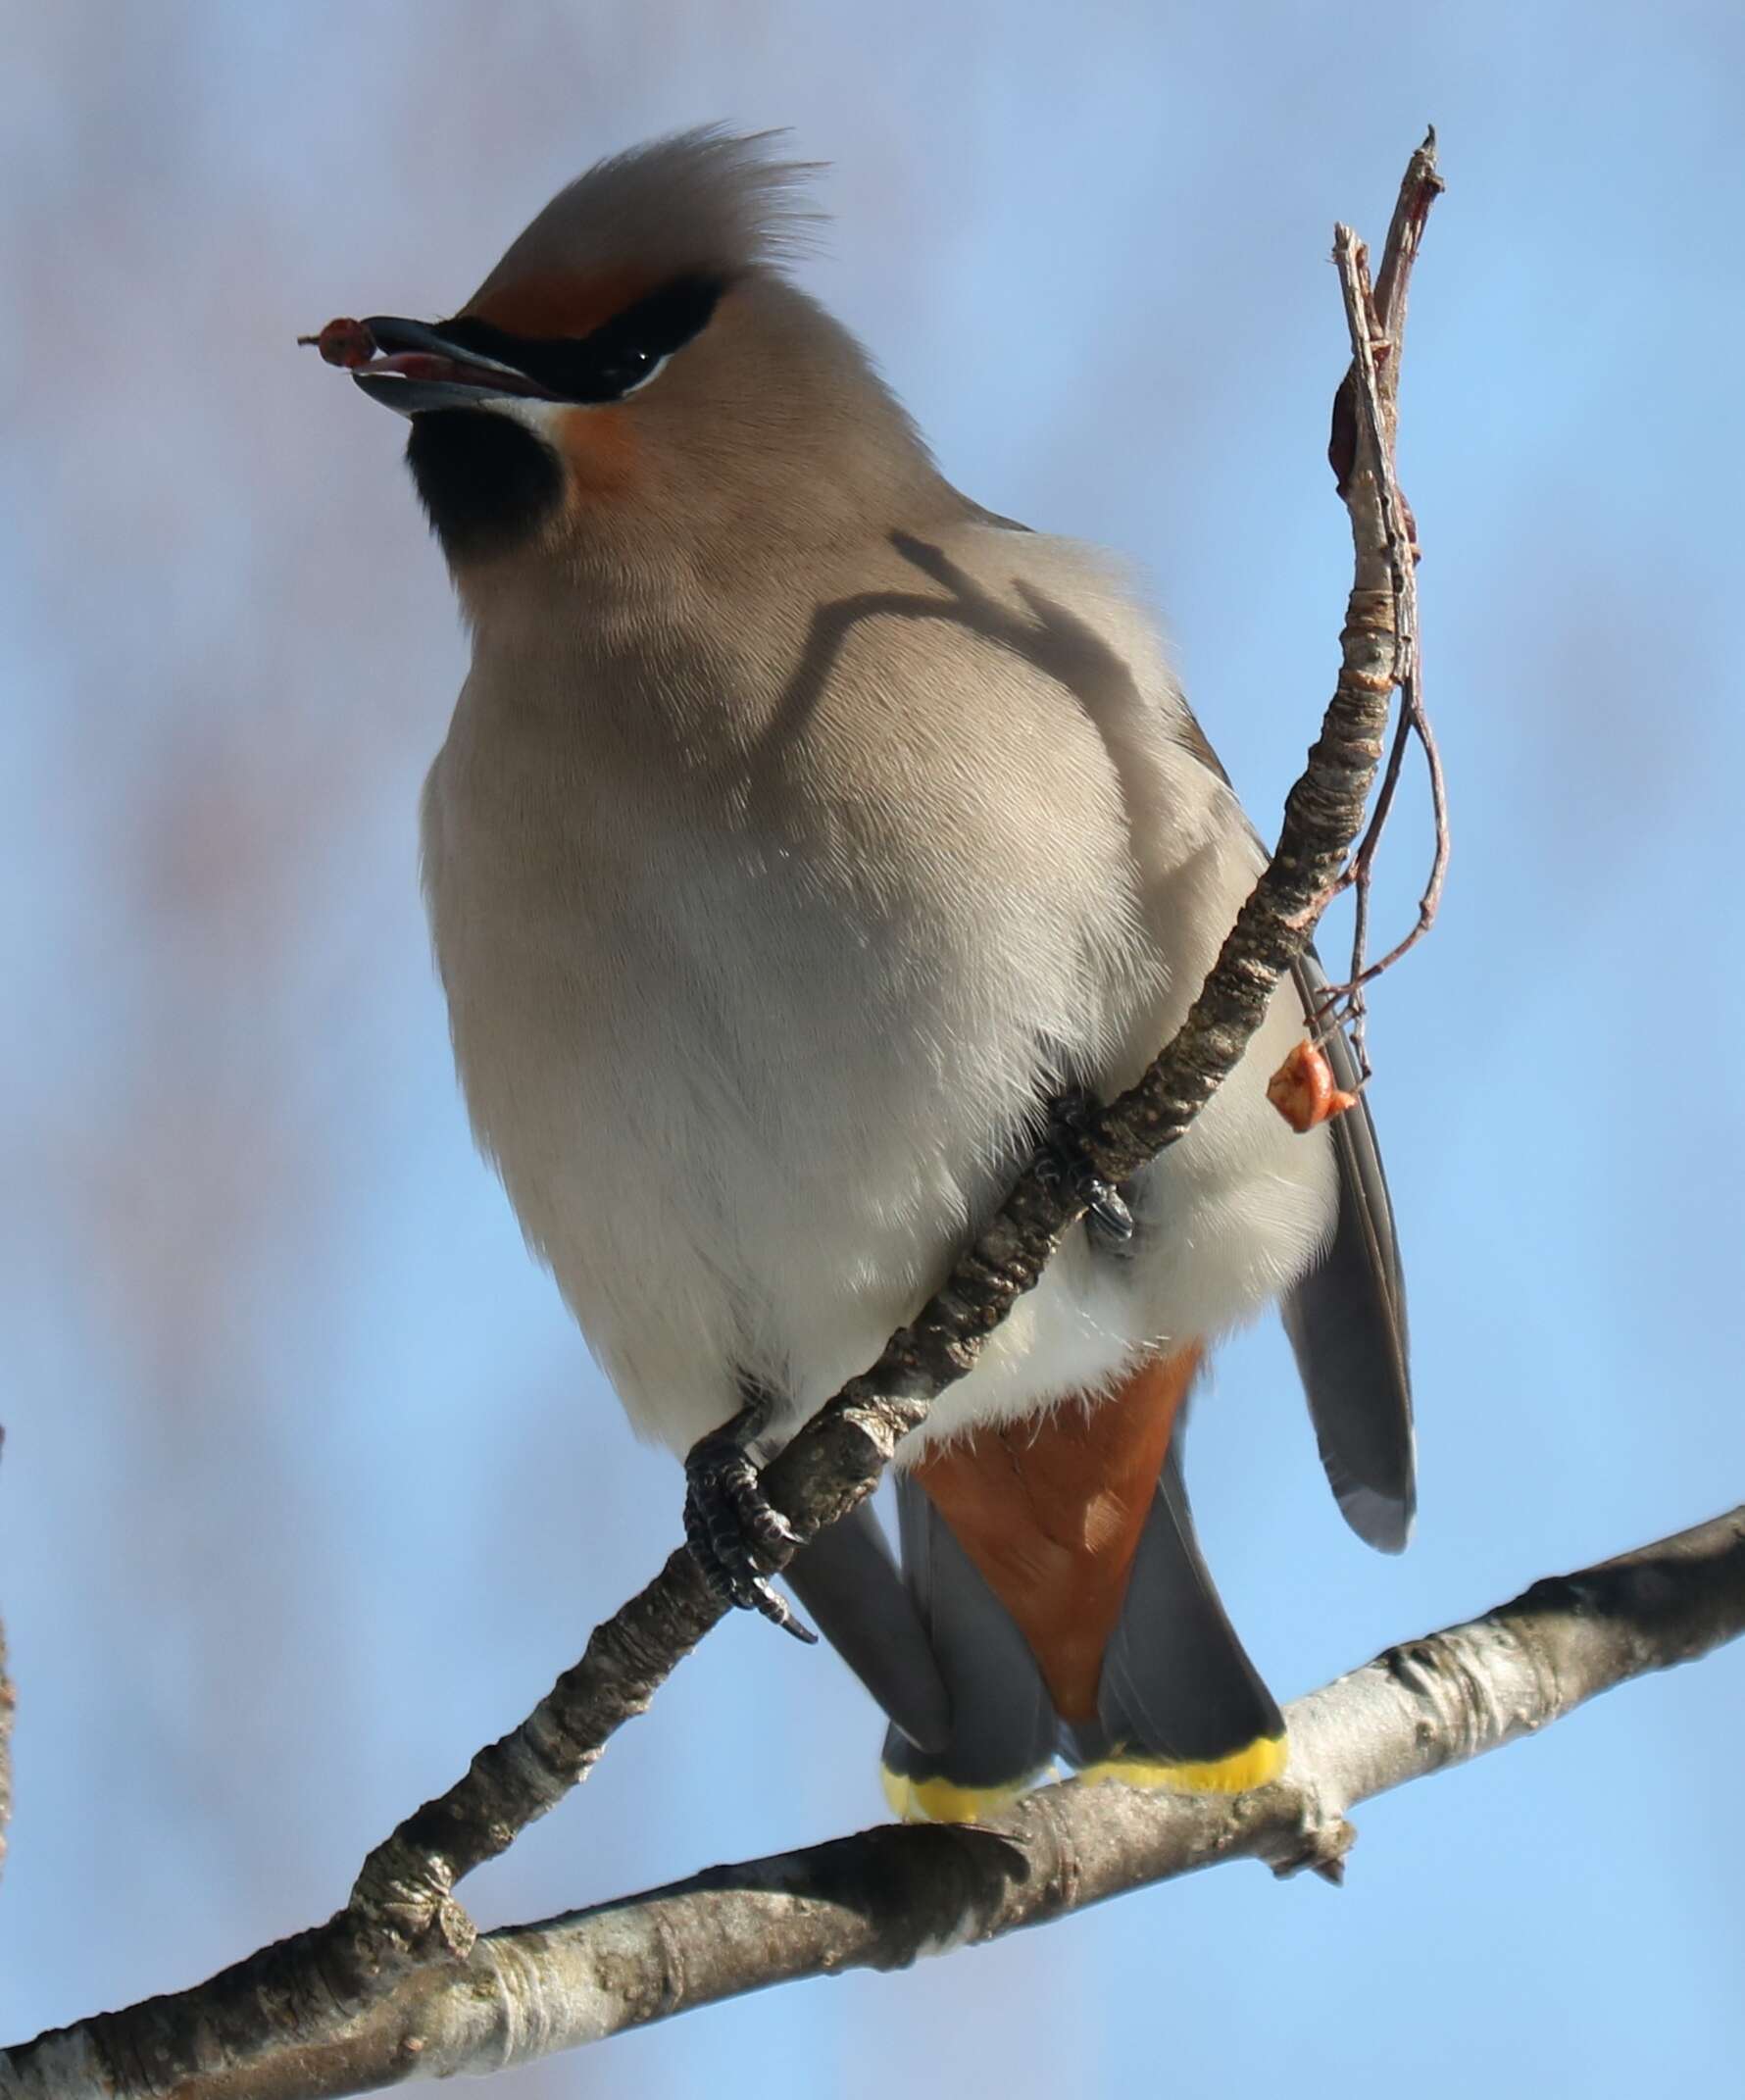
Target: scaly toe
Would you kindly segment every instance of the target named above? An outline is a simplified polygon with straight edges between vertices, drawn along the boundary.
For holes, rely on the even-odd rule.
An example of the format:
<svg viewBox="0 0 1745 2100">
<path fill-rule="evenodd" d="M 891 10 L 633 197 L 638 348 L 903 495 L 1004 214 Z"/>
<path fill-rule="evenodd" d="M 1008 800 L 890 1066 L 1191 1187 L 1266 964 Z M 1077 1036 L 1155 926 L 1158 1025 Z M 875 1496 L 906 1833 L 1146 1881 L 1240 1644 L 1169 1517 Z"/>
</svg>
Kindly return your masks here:
<svg viewBox="0 0 1745 2100">
<path fill-rule="evenodd" d="M 723 1436 L 706 1439 L 688 1457 L 684 1519 L 687 1543 L 713 1594 L 725 1607 L 755 1611 L 804 1642 L 816 1639 L 767 1578 L 800 1541 L 789 1524 L 765 1497 L 756 1468 L 739 1444 Z"/>
</svg>

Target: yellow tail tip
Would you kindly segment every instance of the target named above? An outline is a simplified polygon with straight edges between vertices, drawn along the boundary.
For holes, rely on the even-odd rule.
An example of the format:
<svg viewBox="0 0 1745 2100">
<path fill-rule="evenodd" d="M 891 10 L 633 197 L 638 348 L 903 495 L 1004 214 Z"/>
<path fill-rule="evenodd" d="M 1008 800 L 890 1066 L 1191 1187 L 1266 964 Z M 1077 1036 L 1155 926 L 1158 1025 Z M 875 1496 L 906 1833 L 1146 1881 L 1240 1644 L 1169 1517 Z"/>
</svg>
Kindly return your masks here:
<svg viewBox="0 0 1745 2100">
<path fill-rule="evenodd" d="M 1283 1775 L 1288 1760 L 1288 1741 L 1282 1736 L 1258 1738 L 1237 1752 L 1214 1761 L 1171 1763 L 1120 1755 L 1086 1768 L 1081 1776 L 1087 1782 L 1117 1781 L 1137 1788 L 1232 1795 L 1271 1783 Z"/>
<path fill-rule="evenodd" d="M 1053 1771 L 1049 1765 L 1019 1780 L 988 1787 L 964 1787 L 941 1777 L 918 1780 L 881 1766 L 880 1775 L 885 1798 L 893 1814 L 904 1823 L 959 1824 L 980 1822 L 1002 1811 Z"/>
</svg>

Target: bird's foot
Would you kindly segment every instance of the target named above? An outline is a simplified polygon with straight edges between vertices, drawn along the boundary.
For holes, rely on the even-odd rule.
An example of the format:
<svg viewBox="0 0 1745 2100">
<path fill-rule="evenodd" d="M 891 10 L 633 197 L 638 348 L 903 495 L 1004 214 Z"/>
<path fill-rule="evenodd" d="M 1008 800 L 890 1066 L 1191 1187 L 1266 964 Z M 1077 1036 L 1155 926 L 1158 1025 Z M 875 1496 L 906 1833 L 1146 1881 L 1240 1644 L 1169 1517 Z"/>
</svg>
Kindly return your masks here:
<svg viewBox="0 0 1745 2100">
<path fill-rule="evenodd" d="M 800 1543 L 798 1534 L 765 1495 L 749 1448 L 768 1422 L 770 1407 L 761 1399 L 750 1402 L 723 1427 L 700 1438 L 687 1454 L 684 1522 L 687 1544 L 715 1597 L 726 1607 L 756 1611 L 802 1641 L 812 1643 L 818 1638 L 796 1616 L 769 1579 Z"/>
<path fill-rule="evenodd" d="M 1133 1238 L 1135 1227 L 1132 1214 L 1121 1188 L 1096 1175 L 1084 1158 L 1081 1132 L 1099 1104 L 1084 1089 L 1072 1089 L 1059 1094 L 1050 1104 L 1048 1144 L 1059 1177 L 1084 1206 L 1086 1229 L 1093 1241 L 1112 1251 L 1124 1250 Z"/>
</svg>

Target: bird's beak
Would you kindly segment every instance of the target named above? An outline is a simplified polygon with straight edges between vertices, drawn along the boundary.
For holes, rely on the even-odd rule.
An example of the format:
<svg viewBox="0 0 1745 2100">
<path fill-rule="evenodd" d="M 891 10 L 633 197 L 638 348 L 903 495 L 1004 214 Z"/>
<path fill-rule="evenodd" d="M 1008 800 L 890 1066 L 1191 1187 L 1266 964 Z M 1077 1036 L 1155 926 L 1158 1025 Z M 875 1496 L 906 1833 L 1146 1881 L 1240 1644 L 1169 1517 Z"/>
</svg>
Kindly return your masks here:
<svg viewBox="0 0 1745 2100">
<path fill-rule="evenodd" d="M 373 399 L 409 417 L 428 411 L 476 407 L 504 396 L 555 400 L 548 388 L 512 367 L 446 339 L 438 328 L 398 317 L 374 316 L 360 322 L 332 322 L 314 341 L 327 360 L 349 370 L 357 385 Z"/>
</svg>

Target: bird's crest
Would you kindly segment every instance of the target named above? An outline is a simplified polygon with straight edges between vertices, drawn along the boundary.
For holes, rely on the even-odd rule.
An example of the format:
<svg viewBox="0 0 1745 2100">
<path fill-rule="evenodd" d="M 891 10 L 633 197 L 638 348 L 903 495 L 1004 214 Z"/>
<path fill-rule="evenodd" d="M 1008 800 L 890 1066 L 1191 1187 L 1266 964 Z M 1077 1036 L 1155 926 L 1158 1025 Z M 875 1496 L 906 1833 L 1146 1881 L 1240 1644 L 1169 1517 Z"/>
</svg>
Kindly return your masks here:
<svg viewBox="0 0 1745 2100">
<path fill-rule="evenodd" d="M 726 280 L 751 268 L 776 268 L 805 247 L 823 215 L 802 205 L 803 191 L 820 165 L 779 159 L 775 150 L 784 132 L 741 134 L 714 125 L 673 134 L 603 160 L 555 196 L 511 246 L 462 311 L 519 334 L 575 336 L 586 332 L 667 282 L 695 275 Z"/>
</svg>

